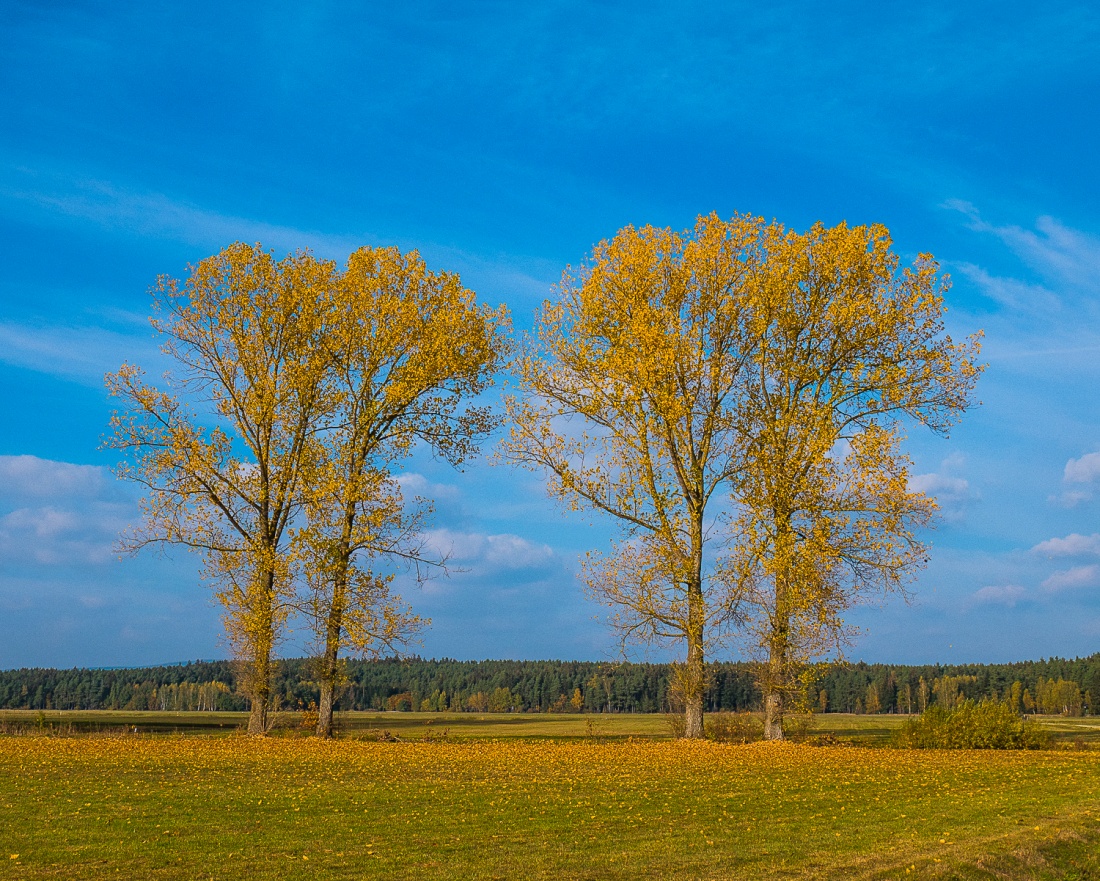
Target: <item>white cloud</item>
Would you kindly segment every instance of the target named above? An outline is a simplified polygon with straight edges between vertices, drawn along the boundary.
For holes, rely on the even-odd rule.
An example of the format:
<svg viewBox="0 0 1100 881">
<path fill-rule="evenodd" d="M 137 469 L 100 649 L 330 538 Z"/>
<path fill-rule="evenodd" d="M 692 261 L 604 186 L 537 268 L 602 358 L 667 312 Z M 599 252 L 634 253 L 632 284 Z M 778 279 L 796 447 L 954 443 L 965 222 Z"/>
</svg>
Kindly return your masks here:
<svg viewBox="0 0 1100 881">
<path fill-rule="evenodd" d="M 114 557 L 114 545 L 119 534 L 138 514 L 127 490 L 104 467 L 61 462 L 23 455 L 19 456 L 0 456 L 0 560 L 10 564 L 80 565 L 105 563 Z"/>
<path fill-rule="evenodd" d="M 958 520 L 962 518 L 965 505 L 978 496 L 971 490 L 968 480 L 955 473 L 963 466 L 964 460 L 962 456 L 955 454 L 943 460 L 937 472 L 914 475 L 910 478 L 908 484 L 910 491 L 922 493 L 936 500 L 940 508 L 940 515 L 949 520 Z"/>
<path fill-rule="evenodd" d="M 1011 584 L 1006 585 L 992 585 L 983 587 L 973 593 L 970 598 L 970 603 L 975 605 L 980 604 L 998 604 L 1013 607 L 1026 596 L 1026 590 L 1022 586 Z"/>
<path fill-rule="evenodd" d="M 1064 467 L 1063 481 L 1068 484 L 1082 484 L 1086 486 L 1081 489 L 1067 489 L 1057 496 L 1052 496 L 1050 500 L 1055 501 L 1065 507 L 1073 507 L 1084 502 L 1090 501 L 1093 497 L 1093 491 L 1089 485 L 1097 481 L 1100 476 L 1100 452 L 1092 452 L 1075 459 L 1069 459 Z"/>
<path fill-rule="evenodd" d="M 82 465 L 43 459 L 30 455 L 0 455 L 0 498 L 13 496 L 25 498 L 89 498 L 99 496 L 114 479 L 106 469 L 100 466 Z"/>
<path fill-rule="evenodd" d="M 0 560 L 13 564 L 41 564 L 53 566 L 64 566 L 107 563 L 115 556 L 114 543 L 127 524 L 128 506 L 98 502 L 93 502 L 77 511 L 53 506 L 19 508 L 0 517 Z"/>
<path fill-rule="evenodd" d="M 1081 491 L 1069 491 L 1067 490 L 1057 496 L 1051 496 L 1050 500 L 1058 503 L 1065 507 L 1070 508 L 1087 501 L 1091 500 L 1092 496 L 1091 492 Z"/>
<path fill-rule="evenodd" d="M 534 543 L 513 534 L 489 534 L 438 529 L 427 532 L 425 536 L 428 546 L 446 556 L 458 566 L 479 570 L 519 570 L 545 567 L 555 559 L 555 551 L 548 545 Z"/>
<path fill-rule="evenodd" d="M 909 487 L 911 491 L 920 492 L 926 495 L 935 496 L 941 499 L 964 500 L 969 496 L 969 482 L 964 478 L 947 475 L 940 473 L 928 473 L 913 476 L 909 481 Z"/>
<path fill-rule="evenodd" d="M 1091 483 L 1100 478 L 1100 452 L 1093 452 L 1076 459 L 1069 459 L 1065 466 L 1063 480 L 1068 483 Z"/>
<path fill-rule="evenodd" d="M 1054 593 L 1069 589 L 1095 586 L 1100 580 L 1100 565 L 1093 564 L 1091 565 L 1078 566 L 1065 570 L 1060 570 L 1055 572 L 1042 582 L 1042 589 L 1049 593 Z"/>
<path fill-rule="evenodd" d="M 458 487 L 452 484 L 445 484 L 433 482 L 421 474 L 414 472 L 406 472 L 398 475 L 395 479 L 406 497 L 420 497 L 428 500 L 451 499 L 457 498 L 460 494 Z"/>
<path fill-rule="evenodd" d="M 1050 556 L 1100 556 L 1100 533 L 1095 533 L 1087 536 L 1075 533 L 1062 538 L 1052 538 L 1039 543 L 1031 548 L 1031 552 Z"/>
</svg>

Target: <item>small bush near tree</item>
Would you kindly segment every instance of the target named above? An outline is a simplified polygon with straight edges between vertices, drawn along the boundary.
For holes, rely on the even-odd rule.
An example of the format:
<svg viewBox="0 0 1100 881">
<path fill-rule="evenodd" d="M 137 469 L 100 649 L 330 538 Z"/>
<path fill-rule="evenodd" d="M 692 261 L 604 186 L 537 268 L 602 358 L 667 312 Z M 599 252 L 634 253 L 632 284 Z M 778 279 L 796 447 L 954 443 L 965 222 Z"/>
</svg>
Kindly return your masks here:
<svg viewBox="0 0 1100 881">
<path fill-rule="evenodd" d="M 917 749 L 1040 749 L 1049 745 L 1050 735 L 1033 721 L 1023 719 L 1010 707 L 1005 704 L 988 700 L 977 703 L 967 700 L 952 708 L 935 705 L 929 706 L 919 717 L 910 720 L 895 734 L 895 745 L 902 748 Z"/>
<path fill-rule="evenodd" d="M 762 739 L 764 732 L 763 718 L 760 713 L 746 712 L 712 712 L 705 716 L 704 724 L 707 738 L 714 741 L 730 743 L 748 743 Z"/>
<path fill-rule="evenodd" d="M 805 741 L 811 737 L 816 726 L 816 718 L 812 711 L 785 715 L 783 719 L 784 738 L 797 742 Z"/>
</svg>

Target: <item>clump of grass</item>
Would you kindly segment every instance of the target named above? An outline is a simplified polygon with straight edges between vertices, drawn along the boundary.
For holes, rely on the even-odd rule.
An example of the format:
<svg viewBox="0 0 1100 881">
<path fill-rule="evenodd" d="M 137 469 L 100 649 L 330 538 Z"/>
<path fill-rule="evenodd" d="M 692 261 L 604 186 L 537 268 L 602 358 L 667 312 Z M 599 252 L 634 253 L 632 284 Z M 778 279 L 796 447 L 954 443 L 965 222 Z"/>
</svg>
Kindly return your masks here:
<svg viewBox="0 0 1100 881">
<path fill-rule="evenodd" d="M 1050 735 L 1035 722 L 1021 718 L 1007 705 L 991 701 L 966 701 L 951 710 L 937 705 L 929 706 L 919 717 L 909 720 L 894 734 L 894 744 L 900 748 L 917 749 L 1042 749 L 1050 745 Z"/>
</svg>

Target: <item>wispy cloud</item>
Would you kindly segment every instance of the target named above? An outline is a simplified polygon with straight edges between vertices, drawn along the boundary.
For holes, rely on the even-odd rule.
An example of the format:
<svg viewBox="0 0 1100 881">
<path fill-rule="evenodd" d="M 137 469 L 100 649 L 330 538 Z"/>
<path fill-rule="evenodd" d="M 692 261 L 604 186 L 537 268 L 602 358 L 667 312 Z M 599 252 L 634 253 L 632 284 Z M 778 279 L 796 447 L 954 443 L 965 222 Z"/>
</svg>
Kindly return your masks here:
<svg viewBox="0 0 1100 881">
<path fill-rule="evenodd" d="M 1043 216 L 1036 220 L 1034 230 L 1015 225 L 999 226 L 984 220 L 975 205 L 962 200 L 951 199 L 944 203 L 946 207 L 963 213 L 968 219 L 970 228 L 976 231 L 991 234 L 1000 240 L 1027 265 L 1047 281 L 1062 290 L 1093 294 L 1100 290 L 1100 237 L 1065 226 L 1053 217 Z M 1004 295 L 1017 297 L 1030 289 L 1032 296 L 1040 292 L 1050 293 L 1046 289 L 1012 279 L 994 279 L 973 266 L 968 273 L 976 276 L 976 282 L 992 295 L 997 289 Z"/>
<path fill-rule="evenodd" d="M 282 252 L 308 247 L 324 257 L 345 256 L 360 245 L 373 243 L 363 235 L 349 236 L 327 234 L 319 231 L 299 229 L 217 212 L 160 193 L 130 191 L 106 181 L 92 179 L 48 178 L 36 176 L 21 186 L 10 184 L 0 187 L 0 193 L 9 198 L 26 202 L 52 213 L 90 221 L 100 226 L 141 236 L 175 241 L 215 249 L 234 241 L 260 242 Z"/>
<path fill-rule="evenodd" d="M 991 585 L 983 587 L 973 593 L 969 600 L 969 605 L 984 605 L 993 604 L 1014 607 L 1020 600 L 1024 599 L 1027 593 L 1026 589 L 1019 585 L 1010 584 L 1006 585 Z"/>
<path fill-rule="evenodd" d="M 965 460 L 961 455 L 953 454 L 942 461 L 939 469 L 935 472 L 913 475 L 909 480 L 909 490 L 916 492 L 920 492 L 936 500 L 940 509 L 940 515 L 946 519 L 954 521 L 962 519 L 967 503 L 979 496 L 971 489 L 969 481 L 957 473 L 964 466 Z"/>
<path fill-rule="evenodd" d="M 983 294 L 1003 306 L 1016 311 L 1047 314 L 1061 309 L 1061 303 L 1056 294 L 1045 286 L 1027 283 L 1016 279 L 992 276 L 987 271 L 972 263 L 960 263 L 958 268 Z"/>
<path fill-rule="evenodd" d="M 79 384 L 102 388 L 105 372 L 116 370 L 125 361 L 151 367 L 163 358 L 149 331 L 145 334 L 117 332 L 103 327 L 42 326 L 0 321 L 0 360 L 5 363 L 74 381 Z"/>
<path fill-rule="evenodd" d="M 131 190 L 107 181 L 62 175 L 14 173 L 0 168 L 0 196 L 37 207 L 48 214 L 87 221 L 101 227 L 142 237 L 180 242 L 214 252 L 234 241 L 258 242 L 278 253 L 307 249 L 321 257 L 341 261 L 361 246 L 395 245 L 406 251 L 418 248 L 432 269 L 447 269 L 459 273 L 467 285 L 491 298 L 534 304 L 540 302 L 559 279 L 560 267 L 544 259 L 479 254 L 440 243 L 387 240 L 369 231 L 335 232 L 276 224 L 214 210 L 187 200 L 157 192 Z"/>
<path fill-rule="evenodd" d="M 1039 543 L 1031 548 L 1032 553 L 1041 554 L 1051 557 L 1058 556 L 1100 556 L 1100 532 L 1089 535 L 1074 533 L 1062 538 L 1052 538 Z"/>
<path fill-rule="evenodd" d="M 1049 593 L 1057 593 L 1065 590 L 1096 586 L 1100 581 L 1100 565 L 1092 564 L 1073 567 L 1069 569 L 1056 571 L 1042 582 L 1042 589 Z"/>
</svg>

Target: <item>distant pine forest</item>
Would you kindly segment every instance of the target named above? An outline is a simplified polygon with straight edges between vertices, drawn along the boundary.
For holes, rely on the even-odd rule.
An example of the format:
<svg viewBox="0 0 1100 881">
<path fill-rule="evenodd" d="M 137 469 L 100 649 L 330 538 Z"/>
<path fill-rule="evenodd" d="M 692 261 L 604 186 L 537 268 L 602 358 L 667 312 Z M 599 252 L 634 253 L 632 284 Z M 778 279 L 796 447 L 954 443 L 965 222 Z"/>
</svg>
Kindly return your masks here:
<svg viewBox="0 0 1100 881">
<path fill-rule="evenodd" d="M 411 659 L 348 660 L 345 685 L 336 709 L 348 711 L 653 713 L 668 711 L 673 667 L 667 664 L 558 661 L 464 661 Z M 806 692 L 806 705 L 815 712 L 876 713 L 918 713 L 930 704 L 953 706 L 965 700 L 991 699 L 1010 703 L 1018 712 L 1080 716 L 1100 713 L 1100 655 L 999 664 L 909 666 L 859 663 L 825 666 Z M 35 668 L 0 671 L 0 709 L 78 710 L 239 711 L 249 706 L 238 682 L 238 668 L 230 661 L 197 661 L 184 664 L 143 668 L 62 670 Z M 705 706 L 708 711 L 742 711 L 759 709 L 760 697 L 747 663 L 712 663 Z M 275 686 L 279 710 L 306 710 L 319 699 L 308 659 L 281 660 Z"/>
</svg>

